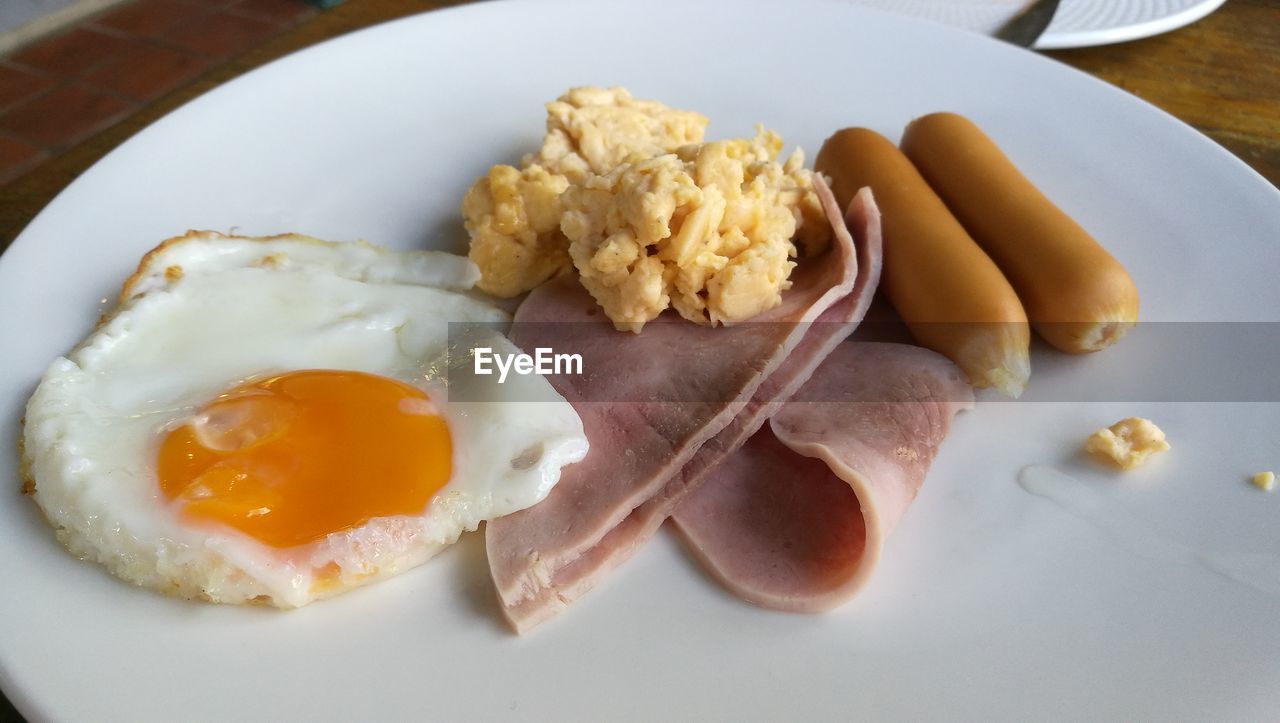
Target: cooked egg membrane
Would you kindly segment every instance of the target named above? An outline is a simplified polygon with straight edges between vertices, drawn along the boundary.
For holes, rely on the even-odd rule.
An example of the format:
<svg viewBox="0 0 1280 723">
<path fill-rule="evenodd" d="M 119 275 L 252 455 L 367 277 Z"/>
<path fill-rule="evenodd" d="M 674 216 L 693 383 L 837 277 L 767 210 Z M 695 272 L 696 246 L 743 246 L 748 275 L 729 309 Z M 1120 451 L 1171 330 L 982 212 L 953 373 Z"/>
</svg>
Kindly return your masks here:
<svg viewBox="0 0 1280 723">
<path fill-rule="evenodd" d="M 513 377 L 486 402 L 449 402 L 446 387 L 448 322 L 504 323 L 507 313 L 452 289 L 469 289 L 478 274 L 467 259 L 434 253 L 397 253 L 358 245 L 328 245 L 301 237 L 254 240 L 196 234 L 157 249 L 125 287 L 123 305 L 74 351 L 52 363 L 28 404 L 24 432 L 24 470 L 34 485 L 34 497 L 61 541 L 75 555 L 101 564 L 126 581 L 171 594 L 225 603 L 260 602 L 291 608 L 403 571 L 423 562 L 483 521 L 529 507 L 544 498 L 559 479 L 561 467 L 584 458 L 588 446 L 577 413 L 540 376 Z M 402 382 L 422 391 L 448 429 L 452 453 L 449 479 L 420 511 L 371 519 L 303 545 L 276 548 L 230 527 L 184 515 L 180 504 L 161 493 L 156 474 L 157 450 L 165 434 L 190 420 L 200 407 L 246 380 L 310 369 L 362 372 Z M 508 340 L 495 334 L 490 344 L 499 352 L 515 352 Z"/>
<path fill-rule="evenodd" d="M 479 279 L 479 270 L 464 257 L 436 251 L 398 252 L 363 242 L 330 242 L 299 234 L 283 234 L 267 237 L 235 237 L 207 231 L 190 231 L 184 235 L 166 240 L 143 257 L 136 271 L 124 284 L 120 298 L 122 303 L 155 290 L 164 289 L 183 276 L 214 274 L 241 268 L 261 268 L 280 271 L 304 270 L 329 272 L 341 278 L 369 283 L 404 284 L 460 291 L 471 289 Z"/>
</svg>

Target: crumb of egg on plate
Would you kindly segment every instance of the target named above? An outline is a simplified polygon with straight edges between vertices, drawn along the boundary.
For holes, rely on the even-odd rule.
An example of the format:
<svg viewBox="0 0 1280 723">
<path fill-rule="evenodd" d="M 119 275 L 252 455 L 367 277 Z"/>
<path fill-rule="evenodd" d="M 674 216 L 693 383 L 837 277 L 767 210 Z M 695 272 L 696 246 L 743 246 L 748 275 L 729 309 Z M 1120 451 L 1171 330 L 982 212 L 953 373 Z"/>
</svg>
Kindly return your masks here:
<svg viewBox="0 0 1280 723">
<path fill-rule="evenodd" d="M 575 87 L 547 106 L 547 130 L 541 150 L 522 159 L 522 169 L 498 164 L 472 185 L 462 201 L 462 215 L 471 238 L 470 257 L 481 270 L 480 288 L 501 297 L 514 297 L 557 275 L 574 271 L 618 329 L 636 332 L 669 307 L 694 323 L 713 325 L 745 321 L 779 305 L 797 257 L 815 255 L 825 248 L 831 234 L 799 148 L 780 163 L 781 137 L 759 126 L 754 137 L 703 142 L 707 118 L 697 113 L 670 108 L 659 102 L 634 99 L 625 88 Z"/>
<path fill-rule="evenodd" d="M 1274 472 L 1270 471 L 1263 471 L 1252 476 L 1250 480 L 1253 485 L 1264 491 L 1269 492 L 1274 490 L 1276 477 Z"/>
<path fill-rule="evenodd" d="M 1100 429 L 1089 436 L 1085 443 L 1085 450 L 1090 453 L 1109 460 L 1122 469 L 1129 470 L 1145 464 L 1152 455 L 1171 449 L 1163 431 L 1150 420 L 1136 417 L 1131 417 L 1119 421 L 1109 427 Z"/>
<path fill-rule="evenodd" d="M 465 257 L 437 252 L 395 252 L 360 242 L 333 243 L 295 234 L 250 239 L 193 231 L 164 243 L 145 256 L 122 290 L 119 306 L 77 347 L 51 364 L 26 407 L 20 462 L 32 497 L 67 550 L 137 585 L 184 598 L 292 608 L 394 575 L 421 564 L 482 522 L 538 503 L 557 482 L 562 467 L 585 457 L 588 444 L 577 413 L 539 374 L 519 378 L 523 391 L 493 390 L 493 397 L 469 403 L 448 398 L 444 390 L 449 322 L 506 323 L 507 312 L 467 294 L 479 272 Z M 484 342 L 514 352 L 514 345 L 495 332 Z"/>
</svg>

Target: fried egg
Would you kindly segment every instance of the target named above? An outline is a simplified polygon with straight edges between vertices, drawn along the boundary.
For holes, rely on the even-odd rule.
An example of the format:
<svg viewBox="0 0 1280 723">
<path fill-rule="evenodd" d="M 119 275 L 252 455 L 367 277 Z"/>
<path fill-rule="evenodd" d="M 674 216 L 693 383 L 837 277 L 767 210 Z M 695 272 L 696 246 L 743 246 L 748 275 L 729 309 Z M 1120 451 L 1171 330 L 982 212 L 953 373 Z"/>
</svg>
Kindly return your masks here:
<svg viewBox="0 0 1280 723">
<path fill-rule="evenodd" d="M 51 364 L 26 407 L 22 460 L 30 491 L 64 547 L 131 583 L 178 596 L 227 603 L 256 602 L 291 608 L 405 571 L 425 561 L 481 522 L 534 505 L 549 493 L 564 466 L 584 458 L 588 445 L 577 413 L 538 375 L 518 377 L 467 401 L 448 399 L 449 322 L 503 325 L 509 314 L 466 292 L 479 276 L 474 264 L 462 257 L 432 252 L 398 253 L 363 244 L 336 244 L 294 235 L 252 239 L 193 232 L 163 244 L 145 257 L 122 291 L 120 304 L 80 346 Z M 507 354 L 517 351 L 505 338 L 492 331 L 485 344 Z"/>
</svg>

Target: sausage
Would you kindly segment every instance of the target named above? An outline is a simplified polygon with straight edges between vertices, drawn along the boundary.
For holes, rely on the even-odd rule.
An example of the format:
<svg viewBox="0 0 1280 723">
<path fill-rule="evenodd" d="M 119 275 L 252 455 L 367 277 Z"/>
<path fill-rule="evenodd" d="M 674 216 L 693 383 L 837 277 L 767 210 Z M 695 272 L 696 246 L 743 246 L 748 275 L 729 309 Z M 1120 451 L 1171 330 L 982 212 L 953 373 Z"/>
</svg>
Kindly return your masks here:
<svg viewBox="0 0 1280 723">
<path fill-rule="evenodd" d="M 1139 300 L 1136 288 L 1122 265 L 1075 222 L 1032 185 L 985 134 L 969 120 L 954 113 L 936 113 L 916 119 L 905 130 L 901 148 L 974 239 L 998 265 L 1018 293 L 1033 327 L 1051 345 L 1068 353 L 1092 353 L 1115 343 L 1137 320 Z"/>
<path fill-rule="evenodd" d="M 865 128 L 846 128 L 826 139 L 815 161 L 815 169 L 832 179 L 832 188 L 840 205 L 846 206 L 860 187 L 869 186 L 881 211 L 884 252 L 882 288 L 918 342 L 952 359 L 976 387 L 992 386 L 1008 396 L 1017 397 L 1025 387 L 1030 372 L 1028 320 L 1017 295 L 996 265 L 976 244 L 908 160 L 887 138 Z"/>
</svg>

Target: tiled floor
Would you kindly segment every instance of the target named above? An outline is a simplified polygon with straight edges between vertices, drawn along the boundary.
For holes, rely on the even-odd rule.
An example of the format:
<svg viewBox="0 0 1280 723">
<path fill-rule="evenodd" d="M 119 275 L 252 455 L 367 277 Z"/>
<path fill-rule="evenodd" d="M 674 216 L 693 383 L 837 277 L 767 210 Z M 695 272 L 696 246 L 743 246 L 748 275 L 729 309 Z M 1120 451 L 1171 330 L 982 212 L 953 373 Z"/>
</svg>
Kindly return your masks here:
<svg viewBox="0 0 1280 723">
<path fill-rule="evenodd" d="M 77 0 L 3 0 L 0 4 L 0 32 L 15 29 L 41 17 L 64 10 L 74 4 Z"/>
<path fill-rule="evenodd" d="M 0 184 L 7 183 L 70 146 L 130 114 L 145 103 L 195 78 L 203 71 L 254 46 L 318 12 L 302 0 L 134 0 L 0 58 Z"/>
</svg>

